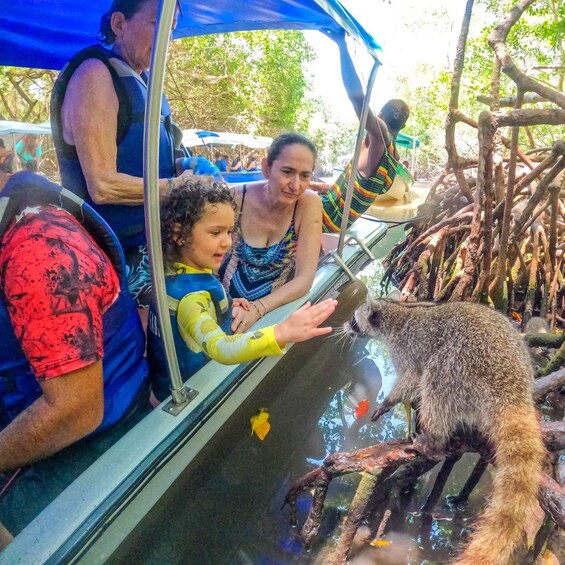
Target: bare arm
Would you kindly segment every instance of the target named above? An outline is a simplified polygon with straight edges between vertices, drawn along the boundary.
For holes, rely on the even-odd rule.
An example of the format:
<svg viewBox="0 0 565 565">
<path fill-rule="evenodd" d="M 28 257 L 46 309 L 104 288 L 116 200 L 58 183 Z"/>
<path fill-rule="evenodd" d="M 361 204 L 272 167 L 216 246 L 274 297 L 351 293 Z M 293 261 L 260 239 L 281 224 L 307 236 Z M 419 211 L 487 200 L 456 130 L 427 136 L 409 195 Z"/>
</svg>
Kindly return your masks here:
<svg viewBox="0 0 565 565">
<path fill-rule="evenodd" d="M 0 433 L 0 472 L 23 466 L 53 454 L 82 438 L 94 430 L 102 421 L 104 409 L 102 362 L 98 362 L 41 383 L 43 395 L 25 410 Z"/>
<path fill-rule="evenodd" d="M 359 157 L 359 171 L 366 177 L 373 175 L 385 152 L 389 137 L 388 129 L 384 121 L 374 115 L 370 108 L 367 115 L 366 126 L 367 135 L 363 143 L 367 150 L 366 154 Z M 349 98 L 359 119 L 361 119 L 362 110 L 365 94 L 347 47 L 344 33 L 333 36 L 339 48 L 342 79 Z"/>
<path fill-rule="evenodd" d="M 137 205 L 143 203 L 143 179 L 118 172 L 116 168 L 117 146 L 116 147 L 117 120 L 119 104 L 110 73 L 102 61 L 91 59 L 81 64 L 72 77 L 69 83 L 62 108 L 63 135 L 66 142 L 75 146 L 87 184 L 88 191 L 94 202 L 98 204 L 118 203 L 128 205 Z M 159 188 L 162 193 L 166 191 L 168 186 L 167 179 L 160 179 Z"/>
</svg>

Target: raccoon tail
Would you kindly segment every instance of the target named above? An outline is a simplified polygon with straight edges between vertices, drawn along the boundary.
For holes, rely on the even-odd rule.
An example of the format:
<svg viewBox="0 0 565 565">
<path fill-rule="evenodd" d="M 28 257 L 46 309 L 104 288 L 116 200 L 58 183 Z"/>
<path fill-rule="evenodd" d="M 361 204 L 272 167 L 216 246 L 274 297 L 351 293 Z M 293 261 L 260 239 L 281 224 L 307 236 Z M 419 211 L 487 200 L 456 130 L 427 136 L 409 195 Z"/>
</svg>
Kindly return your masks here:
<svg viewBox="0 0 565 565">
<path fill-rule="evenodd" d="M 541 467 L 545 452 L 539 424 L 533 406 L 503 408 L 493 424 L 489 434 L 495 448 L 495 461 L 496 469 L 491 496 L 466 549 L 454 562 L 458 565 L 506 565 L 510 562 L 514 549 L 519 545 L 529 517 L 537 504 L 537 496 Z"/>
</svg>

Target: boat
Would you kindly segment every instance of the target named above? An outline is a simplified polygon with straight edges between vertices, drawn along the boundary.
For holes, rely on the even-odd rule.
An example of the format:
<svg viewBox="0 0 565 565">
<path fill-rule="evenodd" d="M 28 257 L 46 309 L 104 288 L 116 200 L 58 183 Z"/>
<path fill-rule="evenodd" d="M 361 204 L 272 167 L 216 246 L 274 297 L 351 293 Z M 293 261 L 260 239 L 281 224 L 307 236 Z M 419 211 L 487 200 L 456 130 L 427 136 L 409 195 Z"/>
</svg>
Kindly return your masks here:
<svg viewBox="0 0 565 565">
<path fill-rule="evenodd" d="M 273 139 L 266 136 L 259 136 L 248 134 L 240 134 L 228 132 L 215 132 L 204 130 L 188 129 L 183 131 L 183 145 L 198 153 L 199 149 L 205 149 L 205 155 L 213 162 L 214 149 L 224 146 L 229 146 L 230 148 L 243 147 L 253 150 L 254 149 L 267 150 Z M 230 184 L 251 182 L 255 181 L 264 180 L 261 169 L 237 172 L 233 171 L 224 171 L 221 173 L 224 180 Z"/>
<path fill-rule="evenodd" d="M 232 478 L 242 474 L 225 468 L 214 458 L 243 444 L 251 451 L 242 459 L 248 466 L 242 471 L 257 488 L 263 499 L 274 496 L 273 487 L 266 479 L 282 470 L 269 457 L 284 450 L 290 435 L 300 439 L 300 418 L 311 419 L 315 412 L 294 415 L 296 400 L 283 386 L 291 381 L 301 388 L 310 380 L 297 378 L 299 369 L 309 365 L 324 348 L 340 354 L 334 343 L 320 338 L 292 346 L 283 358 L 270 357 L 230 367 L 211 361 L 183 385 L 179 377 L 175 354 L 167 348 L 172 377 L 172 398 L 162 403 L 96 461 L 19 534 L 0 555 L 0 563 L 79 563 L 176 561 L 212 564 L 234 562 L 232 549 L 240 546 L 232 538 L 234 532 L 244 535 L 245 521 L 251 514 L 245 484 L 232 483 Z M 199 0 L 181 0 L 182 17 L 174 33 L 175 38 L 207 33 L 276 28 L 332 30 L 344 29 L 366 48 L 375 60 L 366 91 L 370 93 L 379 64 L 380 46 L 337 0 L 218 0 L 213 4 Z M 93 41 L 100 16 L 110 1 L 95 3 L 85 0 L 29 0 L 25 4 L 2 1 L 5 35 L 0 65 L 24 66 L 60 69 L 72 54 Z M 386 225 L 371 218 L 361 218 L 348 230 L 326 241 L 312 288 L 307 295 L 268 313 L 256 327 L 278 323 L 307 301 L 315 302 L 330 296 L 339 298 L 339 305 L 331 321 L 340 325 L 366 296 L 366 286 L 355 276 L 363 266 L 374 260 L 373 251 L 387 232 Z M 166 48 L 176 0 L 162 0 L 150 76 L 145 150 L 147 219 L 152 250 L 159 250 L 157 175 L 157 135 Z M 250 444 L 249 418 L 264 402 L 281 408 L 272 416 L 273 436 L 278 441 Z M 162 258 L 158 251 L 151 254 L 153 284 L 160 312 L 166 312 Z M 191 523 L 187 530 L 182 528 L 183 521 L 206 507 L 210 510 L 213 497 L 217 504 L 211 514 L 218 522 L 213 524 Z M 236 508 L 246 509 L 246 514 L 229 516 L 223 512 L 222 493 L 229 497 L 244 496 Z M 168 559 L 163 547 L 172 548 L 189 539 L 194 549 Z M 211 486 L 202 484 L 210 475 L 202 471 L 203 462 L 214 467 L 220 476 Z M 300 392 L 304 401 L 304 394 L 327 394 L 327 372 L 320 376 L 318 392 Z M 159 537 L 159 555 L 153 555 L 145 542 L 153 534 Z M 368 109 L 366 100 L 360 123 L 362 133 Z M 350 185 L 344 215 L 347 219 L 352 193 Z M 164 522 L 159 519 L 161 509 L 166 508 L 169 516 Z M 163 318 L 163 333 L 167 332 L 168 315 Z M 167 531 L 176 531 L 177 539 L 169 538 Z M 249 562 L 242 553 L 237 562 Z M 188 501 L 194 501 L 194 512 Z"/>
</svg>

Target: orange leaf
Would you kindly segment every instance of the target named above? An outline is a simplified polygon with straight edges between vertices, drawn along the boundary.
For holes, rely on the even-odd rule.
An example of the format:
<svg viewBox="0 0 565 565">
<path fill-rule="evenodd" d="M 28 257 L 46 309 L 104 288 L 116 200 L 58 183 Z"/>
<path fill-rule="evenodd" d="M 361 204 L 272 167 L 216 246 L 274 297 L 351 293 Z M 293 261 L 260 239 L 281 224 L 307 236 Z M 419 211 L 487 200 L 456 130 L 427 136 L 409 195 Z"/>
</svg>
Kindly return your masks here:
<svg viewBox="0 0 565 565">
<path fill-rule="evenodd" d="M 522 322 L 522 317 L 518 312 L 514 311 L 512 311 L 511 315 L 513 319 L 519 322 Z"/>
<path fill-rule="evenodd" d="M 363 400 L 359 402 L 357 406 L 355 408 L 355 415 L 356 419 L 362 418 L 361 417 L 365 414 L 366 414 L 369 408 L 369 403 L 368 399 L 363 399 Z"/>
<path fill-rule="evenodd" d="M 389 541 L 384 540 L 380 539 L 375 539 L 370 542 L 370 544 L 371 546 L 376 547 L 387 547 L 391 545 L 391 542 Z"/>
<path fill-rule="evenodd" d="M 259 439 L 263 441 L 266 436 L 269 432 L 271 427 L 269 421 L 268 423 L 269 414 L 265 408 L 260 408 L 259 413 L 255 415 L 250 418 L 251 428 L 251 434 L 255 433 Z"/>
</svg>

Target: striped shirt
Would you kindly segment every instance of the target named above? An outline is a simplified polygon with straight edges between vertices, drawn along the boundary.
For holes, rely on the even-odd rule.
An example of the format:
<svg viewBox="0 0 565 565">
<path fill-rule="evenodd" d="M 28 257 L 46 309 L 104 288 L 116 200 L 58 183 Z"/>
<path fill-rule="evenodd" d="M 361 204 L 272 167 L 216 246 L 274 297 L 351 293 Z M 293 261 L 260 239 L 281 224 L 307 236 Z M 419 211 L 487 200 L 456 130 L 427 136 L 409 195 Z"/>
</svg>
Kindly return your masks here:
<svg viewBox="0 0 565 565">
<path fill-rule="evenodd" d="M 357 172 L 354 186 L 348 222 L 348 228 L 369 208 L 377 196 L 384 194 L 389 190 L 395 178 L 398 162 L 394 155 L 394 141 L 391 139 L 374 175 L 370 177 L 363 177 Z M 323 207 L 323 233 L 335 233 L 340 231 L 347 188 L 352 166 L 351 160 L 345 169 L 335 182 L 327 193 L 321 196 Z"/>
</svg>

